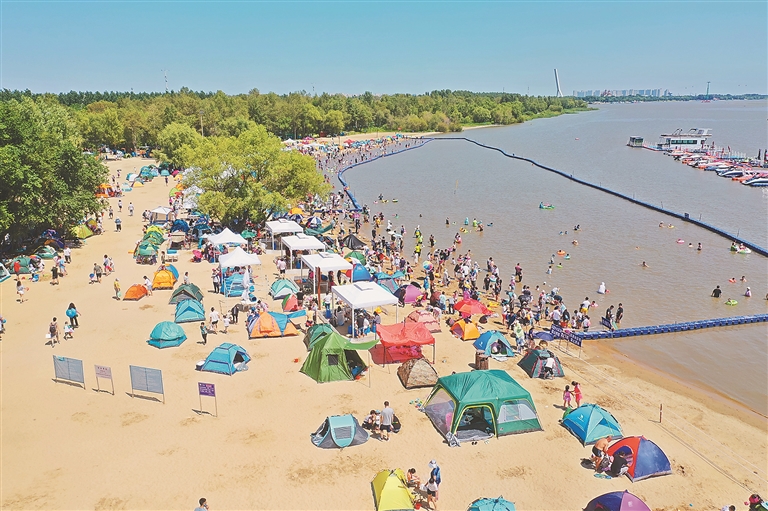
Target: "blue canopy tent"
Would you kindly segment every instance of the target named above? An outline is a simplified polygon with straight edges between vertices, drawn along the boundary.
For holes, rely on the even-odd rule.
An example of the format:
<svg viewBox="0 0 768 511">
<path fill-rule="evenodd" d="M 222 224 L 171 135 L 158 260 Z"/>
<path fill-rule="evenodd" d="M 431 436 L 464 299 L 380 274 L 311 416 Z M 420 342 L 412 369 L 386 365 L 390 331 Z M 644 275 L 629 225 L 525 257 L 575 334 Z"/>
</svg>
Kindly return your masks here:
<svg viewBox="0 0 768 511">
<path fill-rule="evenodd" d="M 171 232 L 181 231 L 185 233 L 187 233 L 190 229 L 190 228 L 187 222 L 181 219 L 176 219 L 173 223 L 171 227 Z"/>
<path fill-rule="evenodd" d="M 189 299 L 183 300 L 177 303 L 175 314 L 175 323 L 196 322 L 205 321 L 205 311 L 202 303 L 196 300 Z"/>
<path fill-rule="evenodd" d="M 610 435 L 614 439 L 619 439 L 623 437 L 620 425 L 610 412 L 597 405 L 591 404 L 583 404 L 564 417 L 562 425 L 581 441 L 582 445 L 588 445 L 593 444 L 599 439 Z"/>
<path fill-rule="evenodd" d="M 150 334 L 150 338 L 147 343 L 158 348 L 176 347 L 183 343 L 187 338 L 187 337 L 183 329 L 178 325 L 172 322 L 166 321 L 157 324 Z"/>
<path fill-rule="evenodd" d="M 223 343 L 211 352 L 202 365 L 200 370 L 222 374 L 231 375 L 238 371 L 238 364 L 245 364 L 251 359 L 244 348 L 235 344 L 227 343 Z"/>
</svg>

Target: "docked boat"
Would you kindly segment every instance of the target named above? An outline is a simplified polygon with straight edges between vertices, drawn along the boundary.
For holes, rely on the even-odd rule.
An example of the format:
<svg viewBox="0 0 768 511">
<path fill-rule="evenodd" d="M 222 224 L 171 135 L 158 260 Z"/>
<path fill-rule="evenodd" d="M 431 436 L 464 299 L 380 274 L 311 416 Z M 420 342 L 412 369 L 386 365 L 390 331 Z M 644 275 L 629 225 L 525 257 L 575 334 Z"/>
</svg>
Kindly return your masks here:
<svg viewBox="0 0 768 511">
<path fill-rule="evenodd" d="M 662 134 L 657 145 L 658 149 L 665 151 L 684 151 L 689 152 L 704 151 L 707 139 L 712 137 L 712 130 L 709 128 L 693 128 L 684 133 L 682 129 L 678 129 L 670 134 Z"/>
<path fill-rule="evenodd" d="M 751 179 L 747 180 L 742 183 L 743 184 L 755 187 L 768 187 L 768 175 L 764 175 L 760 177 L 755 177 Z"/>
</svg>

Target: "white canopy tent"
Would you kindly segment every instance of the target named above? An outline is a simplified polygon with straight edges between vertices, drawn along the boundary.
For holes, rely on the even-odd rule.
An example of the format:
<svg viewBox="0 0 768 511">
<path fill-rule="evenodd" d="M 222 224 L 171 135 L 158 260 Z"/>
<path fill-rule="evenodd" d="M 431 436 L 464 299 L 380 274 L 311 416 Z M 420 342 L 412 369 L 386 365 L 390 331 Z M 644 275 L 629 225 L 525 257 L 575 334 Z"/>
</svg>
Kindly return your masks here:
<svg viewBox="0 0 768 511">
<path fill-rule="evenodd" d="M 315 276 L 313 280 L 313 293 L 317 293 L 317 282 L 323 272 L 327 272 L 344 271 L 352 269 L 352 264 L 338 254 L 330 252 L 324 252 L 315 254 L 303 255 L 300 258 L 307 267 L 314 272 Z"/>
<path fill-rule="evenodd" d="M 231 231 L 229 228 L 225 228 L 221 233 L 208 237 L 209 241 L 217 245 L 236 245 L 247 244 L 247 240 L 240 235 Z"/>
<path fill-rule="evenodd" d="M 164 223 L 170 220 L 169 216 L 173 211 L 172 209 L 167 207 L 159 206 L 151 211 L 151 223 Z"/>
<path fill-rule="evenodd" d="M 275 235 L 301 233 L 303 232 L 303 228 L 299 224 L 294 221 L 283 218 L 277 220 L 266 222 L 266 229 L 270 232 L 272 241 L 272 248 L 275 249 Z"/>
<path fill-rule="evenodd" d="M 358 282 L 356 283 L 339 286 L 333 286 L 332 291 L 333 295 L 349 305 L 352 309 L 352 324 L 353 332 L 356 327 L 355 322 L 355 309 L 364 309 L 387 305 L 397 305 L 399 299 L 374 282 Z M 399 322 L 398 315 L 398 307 L 396 307 L 396 322 Z"/>
<path fill-rule="evenodd" d="M 314 250 L 325 250 L 325 244 L 313 236 L 311 236 L 301 233 L 297 233 L 296 235 L 290 236 L 284 236 L 281 240 L 282 244 L 288 248 L 290 256 L 289 259 L 289 267 L 293 268 L 293 251 Z"/>
<path fill-rule="evenodd" d="M 219 262 L 220 268 L 244 267 L 254 265 L 260 265 L 261 262 L 258 256 L 254 254 L 250 254 L 244 251 L 240 246 L 230 252 L 219 257 Z"/>
</svg>

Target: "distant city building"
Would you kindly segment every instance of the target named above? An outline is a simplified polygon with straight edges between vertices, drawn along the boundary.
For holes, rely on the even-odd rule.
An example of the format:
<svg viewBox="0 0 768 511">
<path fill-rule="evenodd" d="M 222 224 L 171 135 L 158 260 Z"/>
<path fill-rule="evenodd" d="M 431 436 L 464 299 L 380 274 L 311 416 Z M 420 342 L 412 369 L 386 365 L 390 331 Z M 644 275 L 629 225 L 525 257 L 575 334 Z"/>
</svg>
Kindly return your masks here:
<svg viewBox="0 0 768 511">
<path fill-rule="evenodd" d="M 632 89 L 610 90 L 606 89 L 578 90 L 573 90 L 573 96 L 578 98 L 593 97 L 623 97 L 634 96 L 657 97 L 661 97 L 672 96 L 668 89 L 665 89 L 663 95 L 661 89 L 657 88 L 658 89 Z"/>
</svg>

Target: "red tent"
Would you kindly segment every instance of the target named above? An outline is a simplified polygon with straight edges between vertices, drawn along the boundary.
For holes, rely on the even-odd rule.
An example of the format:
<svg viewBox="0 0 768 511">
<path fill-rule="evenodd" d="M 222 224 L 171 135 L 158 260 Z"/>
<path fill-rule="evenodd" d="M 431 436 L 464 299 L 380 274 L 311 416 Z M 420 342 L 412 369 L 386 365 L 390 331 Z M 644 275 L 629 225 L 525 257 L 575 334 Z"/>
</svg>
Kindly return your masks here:
<svg viewBox="0 0 768 511">
<path fill-rule="evenodd" d="M 465 299 L 456 303 L 454 307 L 456 311 L 458 311 L 464 314 L 471 315 L 477 314 L 490 315 L 491 311 L 483 304 L 477 300 L 469 299 Z"/>
<path fill-rule="evenodd" d="M 434 352 L 435 340 L 428 328 L 422 323 L 408 322 L 389 325 L 378 325 L 376 332 L 381 340 L 381 344 L 384 350 L 384 360 L 395 362 L 401 362 L 408 359 L 421 357 L 421 346 L 428 345 L 433 345 L 433 362 L 434 360 Z"/>
</svg>

